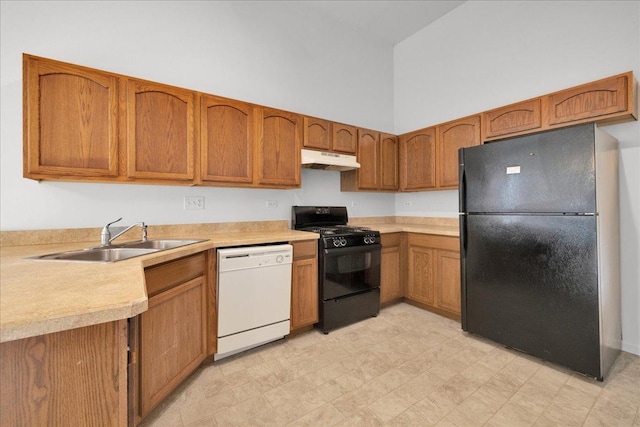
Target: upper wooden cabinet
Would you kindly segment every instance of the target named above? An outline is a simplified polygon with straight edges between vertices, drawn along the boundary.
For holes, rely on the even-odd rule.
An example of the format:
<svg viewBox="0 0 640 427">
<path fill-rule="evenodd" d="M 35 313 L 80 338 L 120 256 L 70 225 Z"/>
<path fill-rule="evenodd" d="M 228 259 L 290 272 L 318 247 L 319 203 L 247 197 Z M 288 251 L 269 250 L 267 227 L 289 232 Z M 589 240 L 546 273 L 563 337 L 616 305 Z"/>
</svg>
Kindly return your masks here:
<svg viewBox="0 0 640 427">
<path fill-rule="evenodd" d="M 257 170 L 258 184 L 267 186 L 282 187 L 300 187 L 301 145 L 303 137 L 303 119 L 301 115 L 284 111 L 263 107 L 256 107 L 255 112 L 257 118 L 256 123 L 256 138 L 258 142 L 257 155 Z"/>
<path fill-rule="evenodd" d="M 394 191 L 398 189 L 398 140 L 396 136 L 366 129 L 357 128 L 358 136 L 357 159 L 360 164 L 360 169 L 341 172 L 341 191 Z"/>
<path fill-rule="evenodd" d="M 400 136 L 399 157 L 400 185 L 400 190 L 405 191 L 413 191 L 434 189 L 436 185 L 436 130 L 434 126 L 405 134 Z"/>
<path fill-rule="evenodd" d="M 189 185 L 208 185 L 287 189 L 300 187 L 300 147 L 358 156 L 362 168 L 341 173 L 341 191 L 420 191 L 458 188 L 458 149 L 498 139 L 586 122 L 609 124 L 638 119 L 638 86 L 632 71 L 403 135 L 399 138 L 371 130 L 233 100 L 25 54 L 23 58 L 23 103 L 24 113 L 23 174 L 25 178 L 76 181 L 136 182 Z"/>
<path fill-rule="evenodd" d="M 358 189 L 378 190 L 380 186 L 379 161 L 379 149 L 380 133 L 378 132 L 365 129 L 358 129 L 358 136 L 357 159 L 361 166 L 357 171 L 357 179 Z"/>
<path fill-rule="evenodd" d="M 115 76 L 95 70 L 35 57 L 23 55 L 24 82 L 23 86 L 24 106 L 24 176 L 33 179 L 76 177 L 88 177 L 115 178 L 118 174 L 118 139 L 119 89 L 118 80 Z"/>
<path fill-rule="evenodd" d="M 540 98 L 534 99 L 503 107 L 482 113 L 482 131 L 484 136 L 484 140 L 492 139 L 506 135 L 510 136 L 524 132 L 538 129 L 542 126 L 541 113 L 541 102 Z"/>
<path fill-rule="evenodd" d="M 595 119 L 602 120 L 608 118 L 616 118 L 623 114 L 630 114 L 637 117 L 634 102 L 634 90 L 637 90 L 632 73 L 630 72 L 547 95 L 543 99 L 545 104 L 546 122 L 551 126 L 566 124 L 575 124 Z"/>
<path fill-rule="evenodd" d="M 127 88 L 127 177 L 138 178 L 181 180 L 194 180 L 195 124 L 194 119 L 195 93 L 190 91 L 158 84 L 129 79 Z"/>
<path fill-rule="evenodd" d="M 201 99 L 200 125 L 201 163 L 201 178 L 202 182 L 252 184 L 254 179 L 253 170 L 254 136 L 254 107 L 249 104 L 237 101 L 205 95 Z"/>
<path fill-rule="evenodd" d="M 306 148 L 350 154 L 356 154 L 357 138 L 357 127 L 331 122 L 327 120 L 304 116 L 304 135 L 303 146 Z"/>
<path fill-rule="evenodd" d="M 399 185 L 398 183 L 399 179 L 398 168 L 399 144 L 397 136 L 383 133 L 380 136 L 380 189 L 393 191 L 398 190 Z"/>
<path fill-rule="evenodd" d="M 457 188 L 459 168 L 458 153 L 459 149 L 473 146 L 480 145 L 481 141 L 480 132 L 480 115 L 476 115 L 460 119 L 437 126 L 437 142 L 436 183 L 438 188 Z"/>
<path fill-rule="evenodd" d="M 357 127 L 338 123 L 332 123 L 332 145 L 331 147 L 333 151 L 349 154 L 356 154 L 357 144 Z"/>
<path fill-rule="evenodd" d="M 322 150 L 331 150 L 331 125 L 330 121 L 304 116 L 304 130 L 305 128 L 303 146 L 306 148 L 310 148 Z"/>
</svg>

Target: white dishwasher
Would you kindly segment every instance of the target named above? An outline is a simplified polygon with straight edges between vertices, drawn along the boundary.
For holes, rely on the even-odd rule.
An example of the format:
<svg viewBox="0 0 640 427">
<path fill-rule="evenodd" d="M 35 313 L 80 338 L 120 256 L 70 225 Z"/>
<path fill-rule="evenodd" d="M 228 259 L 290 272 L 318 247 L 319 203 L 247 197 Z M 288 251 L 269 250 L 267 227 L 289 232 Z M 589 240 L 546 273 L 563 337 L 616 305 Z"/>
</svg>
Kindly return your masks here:
<svg viewBox="0 0 640 427">
<path fill-rule="evenodd" d="M 257 246 L 223 249 L 217 250 L 217 305 L 218 319 L 217 352 L 214 356 L 214 361 L 281 338 L 290 333 L 290 310 L 292 263 L 292 245 L 286 244 L 265 246 Z"/>
</svg>

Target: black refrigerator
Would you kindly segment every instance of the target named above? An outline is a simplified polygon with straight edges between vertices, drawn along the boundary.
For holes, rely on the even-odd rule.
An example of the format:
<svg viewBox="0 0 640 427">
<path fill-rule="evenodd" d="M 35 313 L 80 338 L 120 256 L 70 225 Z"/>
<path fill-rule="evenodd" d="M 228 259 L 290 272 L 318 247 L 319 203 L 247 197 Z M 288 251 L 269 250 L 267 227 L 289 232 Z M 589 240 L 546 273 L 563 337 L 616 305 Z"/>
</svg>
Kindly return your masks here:
<svg viewBox="0 0 640 427">
<path fill-rule="evenodd" d="M 617 141 L 594 124 L 585 124 L 513 138 L 459 150 L 460 184 L 459 188 L 461 267 L 461 317 L 463 330 L 601 380 L 615 361 L 621 346 L 618 187 L 618 154 Z"/>
</svg>

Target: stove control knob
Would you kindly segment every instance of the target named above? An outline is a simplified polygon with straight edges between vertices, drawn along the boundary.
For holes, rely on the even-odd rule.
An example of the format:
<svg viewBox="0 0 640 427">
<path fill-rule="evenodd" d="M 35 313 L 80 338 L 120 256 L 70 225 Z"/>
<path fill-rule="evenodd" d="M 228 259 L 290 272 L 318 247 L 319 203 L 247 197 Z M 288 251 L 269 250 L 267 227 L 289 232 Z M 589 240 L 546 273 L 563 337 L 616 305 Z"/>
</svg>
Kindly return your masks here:
<svg viewBox="0 0 640 427">
<path fill-rule="evenodd" d="M 332 242 L 334 247 L 338 247 L 340 246 L 340 242 L 339 239 L 335 238 L 337 239 L 333 239 Z"/>
<path fill-rule="evenodd" d="M 343 237 L 344 238 L 340 238 L 340 246 L 345 247 L 347 243 L 347 240 Z"/>
</svg>

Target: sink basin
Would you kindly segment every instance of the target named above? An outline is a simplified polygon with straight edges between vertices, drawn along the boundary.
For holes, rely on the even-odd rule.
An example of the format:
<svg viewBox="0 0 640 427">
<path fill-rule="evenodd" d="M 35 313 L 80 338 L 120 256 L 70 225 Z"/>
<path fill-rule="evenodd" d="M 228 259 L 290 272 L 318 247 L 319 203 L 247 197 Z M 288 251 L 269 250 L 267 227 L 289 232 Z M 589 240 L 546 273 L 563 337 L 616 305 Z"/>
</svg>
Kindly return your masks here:
<svg viewBox="0 0 640 427">
<path fill-rule="evenodd" d="M 28 259 L 62 261 L 95 262 L 102 263 L 110 263 L 124 260 L 139 256 L 171 249 L 196 243 L 206 241 L 204 240 L 166 239 L 154 240 L 138 241 L 119 244 L 102 247 L 96 247 L 31 257 Z"/>
<path fill-rule="evenodd" d="M 119 247 L 128 248 L 140 248 L 147 249 L 164 250 L 171 249 L 200 242 L 205 240 L 192 240 L 164 239 L 162 240 L 151 240 L 135 242 L 126 243 L 119 245 Z"/>
<path fill-rule="evenodd" d="M 72 251 L 43 255 L 31 259 L 48 260 L 76 261 L 109 263 L 124 260 L 158 251 L 157 249 L 131 248 L 94 248 L 90 249 Z"/>
</svg>

